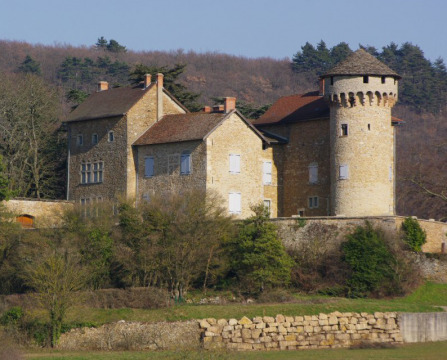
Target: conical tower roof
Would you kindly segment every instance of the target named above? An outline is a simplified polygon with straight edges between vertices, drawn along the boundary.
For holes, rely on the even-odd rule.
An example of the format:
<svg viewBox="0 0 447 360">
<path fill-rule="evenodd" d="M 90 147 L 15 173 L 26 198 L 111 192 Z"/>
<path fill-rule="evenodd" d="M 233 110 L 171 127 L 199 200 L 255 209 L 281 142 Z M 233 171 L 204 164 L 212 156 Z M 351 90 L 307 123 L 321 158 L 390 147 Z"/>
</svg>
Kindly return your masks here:
<svg viewBox="0 0 447 360">
<path fill-rule="evenodd" d="M 402 78 L 399 75 L 382 62 L 361 48 L 348 56 L 347 58 L 336 65 L 325 74 L 320 77 L 323 78 L 333 76 L 347 75 L 350 76 L 362 76 L 366 75 L 377 76 L 390 76 L 398 79 Z"/>
</svg>

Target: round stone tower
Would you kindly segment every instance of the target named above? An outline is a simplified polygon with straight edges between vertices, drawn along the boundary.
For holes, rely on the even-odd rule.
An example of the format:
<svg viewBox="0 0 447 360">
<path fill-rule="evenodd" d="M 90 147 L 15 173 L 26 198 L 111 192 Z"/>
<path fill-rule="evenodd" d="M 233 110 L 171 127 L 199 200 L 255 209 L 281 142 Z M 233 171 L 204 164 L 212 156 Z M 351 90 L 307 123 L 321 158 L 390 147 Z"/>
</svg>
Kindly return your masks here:
<svg viewBox="0 0 447 360">
<path fill-rule="evenodd" d="M 324 86 L 324 95 L 330 106 L 331 201 L 331 214 L 335 216 L 378 216 L 395 214 L 395 133 L 391 110 L 397 100 L 398 81 L 401 77 L 387 66 L 365 51 L 361 49 L 353 53 L 323 76 Z"/>
</svg>

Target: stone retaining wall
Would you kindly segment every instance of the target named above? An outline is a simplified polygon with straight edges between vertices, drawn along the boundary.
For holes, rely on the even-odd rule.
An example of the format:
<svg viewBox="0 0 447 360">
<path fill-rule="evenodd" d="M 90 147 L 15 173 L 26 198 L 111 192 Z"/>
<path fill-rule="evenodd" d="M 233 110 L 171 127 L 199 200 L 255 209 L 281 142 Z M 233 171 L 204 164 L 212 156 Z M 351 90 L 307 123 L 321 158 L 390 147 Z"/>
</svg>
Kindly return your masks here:
<svg viewBox="0 0 447 360">
<path fill-rule="evenodd" d="M 232 319 L 228 320 L 222 319 L 204 319 L 199 322 L 202 333 L 203 345 L 205 349 L 222 348 L 237 350 L 270 350 L 274 349 L 285 350 L 337 348 L 350 346 L 360 342 L 375 342 L 396 344 L 403 342 L 399 327 L 397 315 L 395 312 L 381 313 L 377 312 L 373 314 L 363 313 L 347 313 L 333 312 L 335 313 L 309 316 L 288 316 L 278 315 L 274 317 L 256 317 L 251 320 L 244 316 L 241 320 Z"/>
</svg>

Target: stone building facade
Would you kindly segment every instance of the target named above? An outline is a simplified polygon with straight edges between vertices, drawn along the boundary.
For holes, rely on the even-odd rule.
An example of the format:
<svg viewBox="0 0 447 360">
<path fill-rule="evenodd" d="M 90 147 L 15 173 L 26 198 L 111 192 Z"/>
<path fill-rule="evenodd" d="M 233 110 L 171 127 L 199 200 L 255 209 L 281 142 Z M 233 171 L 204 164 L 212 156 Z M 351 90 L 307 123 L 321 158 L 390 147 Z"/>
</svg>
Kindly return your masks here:
<svg viewBox="0 0 447 360">
<path fill-rule="evenodd" d="M 309 216 L 395 216 L 395 126 L 403 122 L 391 116 L 391 110 L 397 99 L 398 75 L 374 57 L 363 50 L 358 50 L 321 77 L 319 91 L 300 95 L 294 95 L 281 98 L 259 119 L 250 124 L 235 108 L 236 98 L 226 98 L 224 106 L 206 107 L 202 112 L 190 113 L 163 88 L 163 76 L 159 74 L 154 85 L 148 75 L 142 85 L 131 88 L 108 89 L 104 83 L 100 84 L 99 90 L 77 108 L 68 120 L 70 138 L 68 199 L 86 203 L 115 198 L 120 195 L 138 201 L 147 200 L 156 193 L 171 192 L 178 193 L 190 188 L 212 190 L 220 194 L 231 213 L 240 218 L 250 216 L 250 206 L 263 201 L 270 209 L 272 217 Z"/>
</svg>

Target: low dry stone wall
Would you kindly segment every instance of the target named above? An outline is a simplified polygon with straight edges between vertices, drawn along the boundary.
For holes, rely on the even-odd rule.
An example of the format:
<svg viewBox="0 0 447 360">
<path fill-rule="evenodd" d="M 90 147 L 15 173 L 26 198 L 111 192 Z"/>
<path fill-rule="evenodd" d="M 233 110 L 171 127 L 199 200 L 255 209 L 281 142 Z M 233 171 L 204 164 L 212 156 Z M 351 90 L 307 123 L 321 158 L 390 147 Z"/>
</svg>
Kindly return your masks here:
<svg viewBox="0 0 447 360">
<path fill-rule="evenodd" d="M 368 314 L 369 313 L 345 313 L 335 312 L 330 314 L 323 314 L 311 316 L 288 316 L 278 315 L 274 317 L 256 317 L 251 320 L 244 316 L 241 320 L 232 319 L 228 320 L 222 319 L 204 319 L 199 322 L 202 333 L 203 346 L 207 349 L 224 348 L 235 350 L 271 350 L 276 349 L 285 350 L 335 348 L 346 347 L 362 342 L 403 343 L 399 328 L 397 314 L 393 312 Z"/>
<path fill-rule="evenodd" d="M 122 320 L 118 322 L 107 324 L 98 328 L 84 328 L 74 329 L 66 333 L 62 334 L 58 346 L 59 349 L 70 350 L 179 350 L 198 349 L 200 346 L 200 331 L 197 321 L 152 323 L 132 322 L 127 322 Z"/>
</svg>

